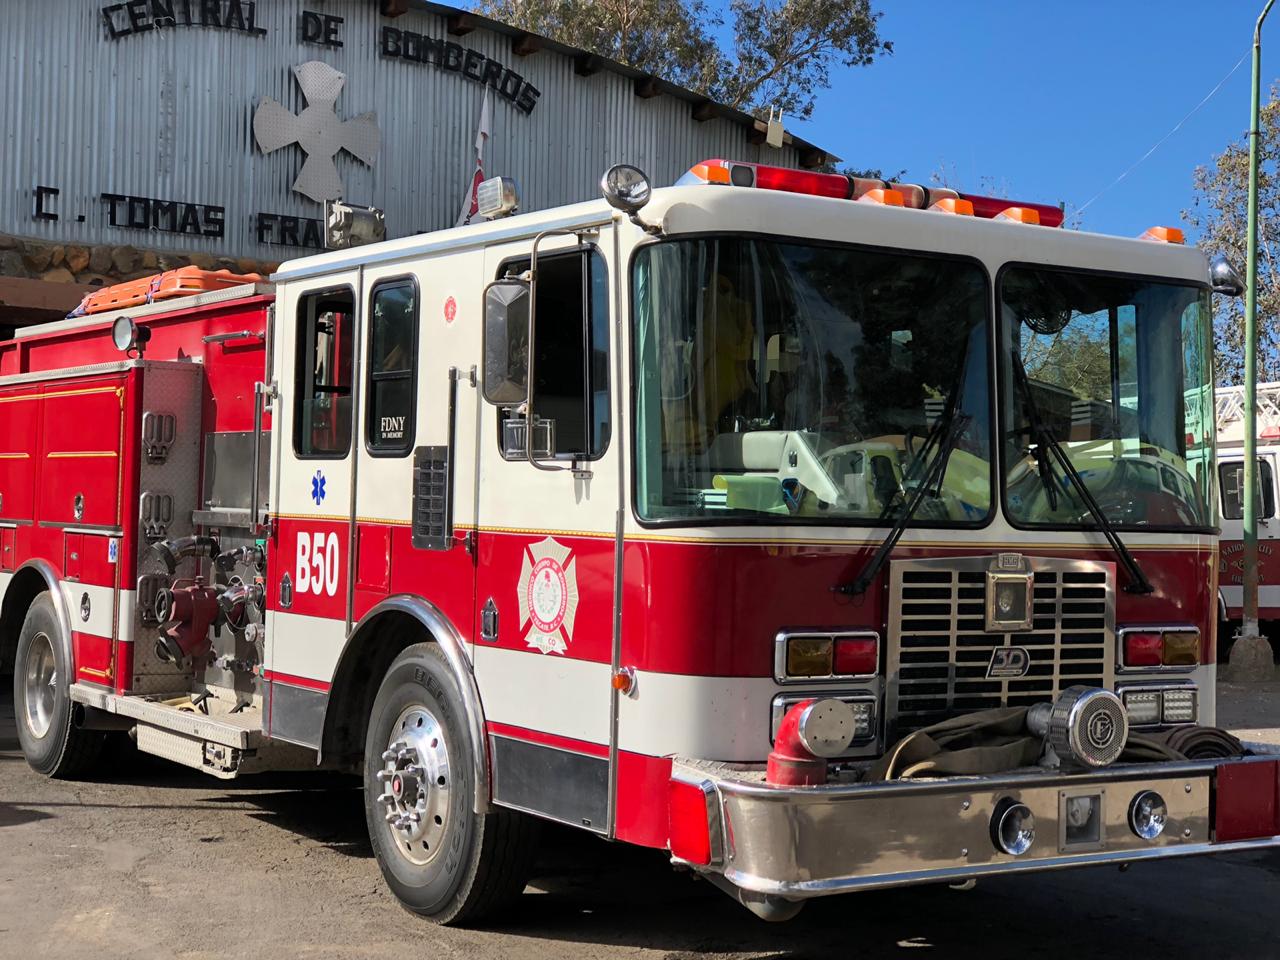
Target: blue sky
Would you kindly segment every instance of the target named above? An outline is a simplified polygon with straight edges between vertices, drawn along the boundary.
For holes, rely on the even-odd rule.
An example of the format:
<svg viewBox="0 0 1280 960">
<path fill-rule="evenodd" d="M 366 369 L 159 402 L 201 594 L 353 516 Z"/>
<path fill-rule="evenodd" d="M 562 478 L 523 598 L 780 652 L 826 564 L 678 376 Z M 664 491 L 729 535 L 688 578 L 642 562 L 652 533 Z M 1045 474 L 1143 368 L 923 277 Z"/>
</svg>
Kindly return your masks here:
<svg viewBox="0 0 1280 960">
<path fill-rule="evenodd" d="M 867 68 L 837 70 L 811 121 L 787 121 L 788 129 L 841 156 L 850 166 L 906 171 L 906 180 L 928 183 L 931 175 L 943 169 L 952 185 L 978 193 L 988 184 L 1016 199 L 1081 206 L 1110 184 L 1178 123 L 1249 51 L 1262 0 L 1123 2 L 1014 2 L 1010 0 L 880 0 L 882 37 L 893 41 L 896 52 Z M 1135 236 L 1151 225 L 1182 225 L 1181 212 L 1192 204 L 1192 172 L 1248 130 L 1250 67 L 1248 57 L 1217 94 L 1122 182 L 1110 187 L 1083 212 L 1082 229 Z M 1277 6 L 1263 30 L 1263 97 L 1273 78 L 1280 77 L 1280 10 Z"/>
</svg>

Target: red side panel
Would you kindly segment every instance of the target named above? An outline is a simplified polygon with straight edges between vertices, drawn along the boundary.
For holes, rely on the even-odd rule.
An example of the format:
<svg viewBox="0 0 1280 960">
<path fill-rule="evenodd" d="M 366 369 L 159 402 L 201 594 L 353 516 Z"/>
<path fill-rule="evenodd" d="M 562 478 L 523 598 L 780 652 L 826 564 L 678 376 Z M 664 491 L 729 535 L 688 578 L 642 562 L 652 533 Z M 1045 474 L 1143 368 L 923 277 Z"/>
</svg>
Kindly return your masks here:
<svg viewBox="0 0 1280 960">
<path fill-rule="evenodd" d="M 1215 813 L 1215 841 L 1219 843 L 1280 835 L 1280 822 L 1278 818 L 1277 792 L 1280 787 L 1280 762 L 1274 761 L 1238 762 L 1220 765 L 1216 772 Z"/>
<path fill-rule="evenodd" d="M 669 812 L 661 801 L 667 791 L 673 763 L 670 758 L 652 757 L 623 751 L 618 754 L 618 783 L 616 817 L 616 832 L 618 839 L 645 846 L 664 849 L 668 846 Z"/>
<path fill-rule="evenodd" d="M 39 418 L 38 388 L 34 385 L 26 384 L 0 392 L 0 511 L 0 520 L 31 519 L 33 508 L 37 451 L 36 442 L 40 433 Z"/>
<path fill-rule="evenodd" d="M 77 679 L 101 685 L 112 676 L 112 642 L 108 639 L 73 631 L 73 649 L 76 665 Z"/>
<path fill-rule="evenodd" d="M 122 451 L 125 385 L 121 378 L 88 382 L 49 384 L 45 390 L 42 428 L 39 439 L 42 470 L 38 502 L 39 519 L 60 523 L 115 527 L 120 521 L 119 509 L 122 481 Z M 77 497 L 83 498 L 83 514 L 76 516 Z"/>
</svg>

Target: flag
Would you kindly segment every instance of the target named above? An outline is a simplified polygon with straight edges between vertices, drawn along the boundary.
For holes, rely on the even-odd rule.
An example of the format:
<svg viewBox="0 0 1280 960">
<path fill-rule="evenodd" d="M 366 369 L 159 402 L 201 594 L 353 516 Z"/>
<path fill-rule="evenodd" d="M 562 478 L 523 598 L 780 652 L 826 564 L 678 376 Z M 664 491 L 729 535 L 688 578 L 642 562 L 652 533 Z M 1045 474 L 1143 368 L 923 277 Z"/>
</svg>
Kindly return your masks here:
<svg viewBox="0 0 1280 960">
<path fill-rule="evenodd" d="M 469 224 L 478 211 L 478 202 L 477 193 L 480 183 L 484 180 L 483 159 L 484 147 L 491 134 L 491 121 L 490 88 L 485 85 L 479 122 L 475 142 L 475 167 L 455 225 L 460 227 Z"/>
</svg>

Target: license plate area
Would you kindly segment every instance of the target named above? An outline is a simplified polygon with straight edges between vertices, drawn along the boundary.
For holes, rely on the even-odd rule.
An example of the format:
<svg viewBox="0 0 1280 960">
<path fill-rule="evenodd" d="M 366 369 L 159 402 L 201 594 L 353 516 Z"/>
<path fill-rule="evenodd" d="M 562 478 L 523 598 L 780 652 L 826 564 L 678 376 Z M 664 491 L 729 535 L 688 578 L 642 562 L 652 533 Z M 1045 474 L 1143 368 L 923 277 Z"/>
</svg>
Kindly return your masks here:
<svg viewBox="0 0 1280 960">
<path fill-rule="evenodd" d="M 1106 789 L 1098 786 L 1065 790 L 1059 791 L 1059 817 L 1058 848 L 1060 853 L 1067 853 L 1102 850 L 1106 848 Z"/>
</svg>

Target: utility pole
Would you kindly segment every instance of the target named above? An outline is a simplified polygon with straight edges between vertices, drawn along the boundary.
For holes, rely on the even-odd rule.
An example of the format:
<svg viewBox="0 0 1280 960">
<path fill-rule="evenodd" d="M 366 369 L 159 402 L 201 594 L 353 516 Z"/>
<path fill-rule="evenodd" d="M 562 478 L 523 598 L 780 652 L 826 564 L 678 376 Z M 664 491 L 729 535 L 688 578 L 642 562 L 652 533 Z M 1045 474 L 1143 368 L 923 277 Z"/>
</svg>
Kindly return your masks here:
<svg viewBox="0 0 1280 960">
<path fill-rule="evenodd" d="M 1255 25 L 1252 55 L 1252 97 L 1249 136 L 1249 161 L 1245 322 L 1245 374 L 1243 496 L 1244 573 L 1242 626 L 1230 653 L 1231 672 L 1239 679 L 1269 679 L 1273 671 L 1270 645 L 1259 635 L 1258 612 L 1258 472 L 1256 446 L 1257 371 L 1258 338 L 1256 313 L 1258 226 L 1257 221 L 1260 138 L 1261 56 L 1261 28 L 1275 0 L 1268 0 Z"/>
</svg>

